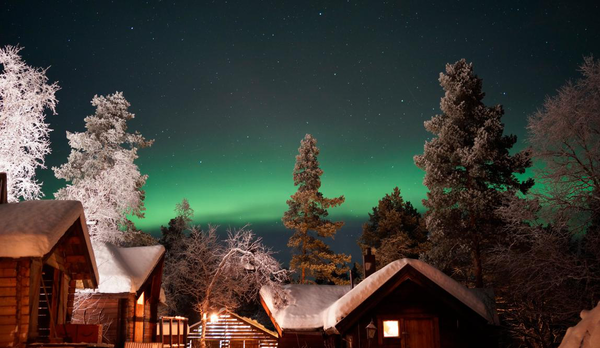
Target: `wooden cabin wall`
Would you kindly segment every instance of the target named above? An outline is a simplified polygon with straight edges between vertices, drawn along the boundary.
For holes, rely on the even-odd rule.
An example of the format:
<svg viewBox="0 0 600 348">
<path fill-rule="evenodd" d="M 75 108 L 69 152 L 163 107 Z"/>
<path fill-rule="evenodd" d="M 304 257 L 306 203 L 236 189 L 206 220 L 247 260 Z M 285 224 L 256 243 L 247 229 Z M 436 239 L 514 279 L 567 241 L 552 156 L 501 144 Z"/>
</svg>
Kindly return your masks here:
<svg viewBox="0 0 600 348">
<path fill-rule="evenodd" d="M 338 347 L 338 337 L 334 336 L 326 337 L 320 332 L 311 332 L 307 333 L 297 332 L 284 332 L 281 338 L 279 338 L 278 345 L 279 348 L 293 348 L 304 347 L 319 348 Z"/>
<path fill-rule="evenodd" d="M 0 258 L 0 347 L 11 347 L 18 346 L 26 342 L 28 337 L 30 312 L 29 314 L 30 292 L 30 259 L 14 259 Z"/>
<path fill-rule="evenodd" d="M 488 347 L 496 347 L 492 328 L 488 325 L 475 313 L 463 312 L 459 313 L 439 298 L 420 286 L 408 280 L 402 284 L 371 310 L 363 314 L 357 323 L 353 324 L 349 330 L 342 334 L 342 347 L 363 348 L 385 347 L 398 344 L 400 340 L 393 342 L 394 339 L 382 339 L 382 319 L 392 319 L 409 318 L 427 320 L 431 318 L 438 323 L 439 347 L 449 348 Z M 366 327 L 372 320 L 377 327 L 375 339 L 368 340 Z"/>
<path fill-rule="evenodd" d="M 117 347 L 122 347 L 131 329 L 128 329 L 132 320 L 132 312 L 128 308 L 132 294 L 77 294 L 75 301 L 75 309 L 74 309 L 71 322 L 75 324 L 103 324 L 103 342 L 113 344 Z"/>
<path fill-rule="evenodd" d="M 218 321 L 214 323 L 209 322 L 207 326 L 206 338 L 211 347 L 226 347 L 233 348 L 245 346 L 247 348 L 251 347 L 260 348 L 277 347 L 278 343 L 278 339 L 267 333 L 248 323 L 243 321 L 228 313 L 220 314 Z M 197 323 L 190 327 L 191 332 L 187 338 L 195 342 L 199 343 L 201 332 L 201 324 Z M 175 333 L 177 329 L 175 323 L 173 330 Z M 322 345 L 322 335 L 318 335 Z M 294 347 L 298 347 L 296 341 L 294 341 Z M 316 347 L 310 344 L 306 347 Z"/>
</svg>

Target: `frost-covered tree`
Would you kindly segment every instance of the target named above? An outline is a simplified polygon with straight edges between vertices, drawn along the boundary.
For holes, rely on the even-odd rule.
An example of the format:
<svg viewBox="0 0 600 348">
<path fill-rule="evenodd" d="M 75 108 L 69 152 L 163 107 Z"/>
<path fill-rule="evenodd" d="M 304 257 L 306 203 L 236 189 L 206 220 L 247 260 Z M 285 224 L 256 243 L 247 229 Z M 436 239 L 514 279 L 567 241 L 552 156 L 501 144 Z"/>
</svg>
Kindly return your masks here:
<svg viewBox="0 0 600 348">
<path fill-rule="evenodd" d="M 34 171 L 38 168 L 45 168 L 44 156 L 50 153 L 49 133 L 50 129 L 45 121 L 44 109 L 49 109 L 56 115 L 55 109 L 57 102 L 55 94 L 60 88 L 56 82 L 49 84 L 46 75 L 46 69 L 37 69 L 26 64 L 19 55 L 21 47 L 7 46 L 0 49 L 0 64 L 3 68 L 0 74 L 0 172 L 7 172 L 8 176 L 7 185 L 7 196 L 9 202 L 16 202 L 20 199 L 28 200 L 41 198 L 43 194 L 41 190 L 41 183 L 36 180 Z"/>
<path fill-rule="evenodd" d="M 338 206 L 344 202 L 344 196 L 328 199 L 319 191 L 321 184 L 320 176 L 324 173 L 319 167 L 317 140 L 307 133 L 305 137 L 301 142 L 293 173 L 294 185 L 298 187 L 297 191 L 287 202 L 289 208 L 284 214 L 282 220 L 285 227 L 295 231 L 289 240 L 288 246 L 294 249 L 290 265 L 291 270 L 300 270 L 300 283 L 307 283 L 310 276 L 321 282 L 346 283 L 339 275 L 347 273 L 349 269 L 346 265 L 350 260 L 350 256 L 343 254 L 335 254 L 323 240 L 323 238 L 334 237 L 337 231 L 343 226 L 343 222 L 333 222 L 327 219 L 328 213 L 327 209 Z"/>
<path fill-rule="evenodd" d="M 272 256 L 273 252 L 265 246 L 260 238 L 256 238 L 252 232 L 246 228 L 229 232 L 226 240 L 221 242 L 214 227 L 209 226 L 208 231 L 201 231 L 194 228 L 185 242 L 185 248 L 169 273 L 165 273 L 166 280 L 173 285 L 177 296 L 185 296 L 191 299 L 193 307 L 200 315 L 202 324 L 201 337 L 201 347 L 206 348 L 205 331 L 208 317 L 222 308 L 234 310 L 244 302 L 256 300 L 262 286 L 268 286 L 272 288 L 280 304 L 285 303 L 285 295 L 280 285 L 288 279 L 288 271 L 281 268 L 279 262 Z"/>
<path fill-rule="evenodd" d="M 411 203 L 402 198 L 399 188 L 395 187 L 391 194 L 386 194 L 372 210 L 369 214 L 369 221 L 363 225 L 363 231 L 358 243 L 363 252 L 368 248 L 375 249 L 378 270 L 394 260 L 406 257 L 411 258 L 416 258 L 427 249 L 427 234 L 420 214 Z"/>
<path fill-rule="evenodd" d="M 500 221 L 494 211 L 502 205 L 503 196 L 513 194 L 518 191 L 525 192 L 534 184 L 531 180 L 522 183 L 514 174 L 524 172 L 531 164 L 529 151 L 523 151 L 511 155 L 510 150 L 517 140 L 515 135 L 503 136 L 504 126 L 501 120 L 504 113 L 500 104 L 489 108 L 483 104 L 482 80 L 473 73 L 473 67 L 463 59 L 453 64 L 446 65 L 446 73 L 440 74 L 440 83 L 445 92 L 440 105 L 442 113 L 425 122 L 425 128 L 436 137 L 425 143 L 423 155 L 414 156 L 416 165 L 425 171 L 424 183 L 430 191 L 423 203 L 428 210 L 425 215 L 426 225 L 432 237 L 432 255 L 441 256 L 433 263 L 441 263 L 454 256 L 448 253 L 459 250 L 470 253 L 471 265 L 451 265 L 450 267 L 468 267 L 477 287 L 483 287 L 483 252 L 497 235 Z"/>
<path fill-rule="evenodd" d="M 87 218 L 92 224 L 90 228 L 90 236 L 97 241 L 119 243 L 123 237 L 121 230 L 132 224 L 126 217 L 130 214 L 139 217 L 144 217 L 144 193 L 143 188 L 148 175 L 142 175 L 134 162 L 138 157 L 138 149 L 150 146 L 153 141 L 146 140 L 140 133 L 127 133 L 127 122 L 135 117 L 128 110 L 130 105 L 120 91 L 107 96 L 94 96 L 91 104 L 97 108 L 95 114 L 85 118 L 86 131 L 77 133 L 66 132 L 72 150 L 67 162 L 59 167 L 53 167 L 56 177 L 71 182 L 54 194 L 57 199 L 70 199 L 82 201 Z"/>
<path fill-rule="evenodd" d="M 494 275 L 492 284 L 501 307 L 501 319 L 517 346 L 538 347 L 556 347 L 567 328 L 576 322 L 581 308 L 588 308 L 594 305 L 600 298 L 600 239 L 597 234 L 591 234 L 578 238 L 574 237 L 569 225 L 569 217 L 552 214 L 551 209 L 540 204 L 543 200 L 533 197 L 526 199 L 512 197 L 504 207 L 499 208 L 497 212 L 505 223 L 503 239 L 492 248 L 486 261 L 486 266 Z"/>
<path fill-rule="evenodd" d="M 557 346 L 566 329 L 577 321 L 580 309 L 594 306 L 600 298 L 600 236 L 599 225 L 600 173 L 597 168 L 600 160 L 600 63 L 587 57 L 581 67 L 583 77 L 562 87 L 556 96 L 548 98 L 543 105 L 529 120 L 529 140 L 532 146 L 534 158 L 544 163 L 536 172 L 536 179 L 543 184 L 528 200 L 512 199 L 508 204 L 497 211 L 506 225 L 505 236 L 492 250 L 488 263 L 495 276 L 494 288 L 504 303 L 503 317 L 510 330 L 520 343 L 532 347 L 552 347 Z"/>
<path fill-rule="evenodd" d="M 559 90 L 556 96 L 547 98 L 542 109 L 538 110 L 529 120 L 528 128 L 530 133 L 529 140 L 533 148 L 533 153 L 536 160 L 541 160 L 544 164 L 538 172 L 538 180 L 543 183 L 545 188 L 544 201 L 554 209 L 555 213 L 569 217 L 571 228 L 574 232 L 583 233 L 591 225 L 597 231 L 600 227 L 600 62 L 588 56 L 580 68 L 583 77 L 574 82 L 569 82 Z"/>
</svg>

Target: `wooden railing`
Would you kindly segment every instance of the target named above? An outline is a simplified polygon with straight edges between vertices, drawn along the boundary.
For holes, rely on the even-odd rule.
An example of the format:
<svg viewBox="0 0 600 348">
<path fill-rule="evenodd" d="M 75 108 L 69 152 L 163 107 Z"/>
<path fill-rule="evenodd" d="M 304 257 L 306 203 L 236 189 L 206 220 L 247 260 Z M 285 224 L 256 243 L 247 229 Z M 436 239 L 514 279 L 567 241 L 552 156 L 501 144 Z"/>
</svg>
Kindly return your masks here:
<svg viewBox="0 0 600 348">
<path fill-rule="evenodd" d="M 164 348 L 183 348 L 186 346 L 188 333 L 189 329 L 188 324 L 188 319 L 183 317 L 161 317 L 157 324 L 157 340 L 162 343 Z"/>
</svg>

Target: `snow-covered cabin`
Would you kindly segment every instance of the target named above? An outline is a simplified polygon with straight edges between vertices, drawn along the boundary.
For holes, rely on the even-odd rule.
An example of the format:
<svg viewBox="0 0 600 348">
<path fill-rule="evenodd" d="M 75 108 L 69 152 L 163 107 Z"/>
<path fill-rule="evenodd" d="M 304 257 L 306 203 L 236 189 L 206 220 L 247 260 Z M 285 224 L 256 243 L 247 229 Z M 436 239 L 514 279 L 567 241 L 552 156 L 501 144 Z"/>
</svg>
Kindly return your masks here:
<svg viewBox="0 0 600 348">
<path fill-rule="evenodd" d="M 206 338 L 206 346 L 209 348 L 276 348 L 278 343 L 278 338 L 277 333 L 270 330 L 254 320 L 240 316 L 232 312 L 226 311 L 215 316 L 207 323 Z M 202 327 L 201 321 L 190 326 L 190 333 L 188 337 L 192 342 L 192 347 L 196 346 L 195 341 L 199 345 Z"/>
<path fill-rule="evenodd" d="M 28 343 L 52 341 L 56 342 L 61 340 L 58 328 L 70 321 L 75 288 L 96 288 L 98 280 L 98 273 L 93 252 L 88 233 L 82 204 L 77 201 L 40 200 L 0 204 L 0 346 L 21 347 Z"/>
<path fill-rule="evenodd" d="M 559 348 L 595 348 L 600 347 L 600 302 L 596 307 L 590 310 L 583 310 L 580 314 L 581 320 L 576 326 L 568 328 Z"/>
<path fill-rule="evenodd" d="M 156 328 L 158 317 L 158 305 L 161 298 L 162 271 L 164 262 L 165 248 L 161 245 L 125 248 L 102 243 L 94 243 L 94 250 L 100 278 L 97 291 L 79 291 L 76 295 L 76 307 L 73 313 L 73 322 L 80 323 L 102 324 L 104 328 L 104 342 L 113 344 L 117 347 L 123 347 L 125 342 L 156 342 Z"/>
<path fill-rule="evenodd" d="M 278 331 L 280 347 L 346 347 L 350 348 L 369 347 L 435 348 L 444 347 L 496 347 L 494 335 L 498 319 L 490 299 L 481 292 L 463 286 L 435 268 L 419 260 L 402 259 L 391 263 L 369 276 L 353 288 L 349 286 L 289 284 L 284 287 L 287 294 L 287 304 L 280 308 L 275 306 L 271 288 L 263 287 L 260 293 L 263 306 Z M 369 337 L 369 331 L 374 335 Z"/>
</svg>

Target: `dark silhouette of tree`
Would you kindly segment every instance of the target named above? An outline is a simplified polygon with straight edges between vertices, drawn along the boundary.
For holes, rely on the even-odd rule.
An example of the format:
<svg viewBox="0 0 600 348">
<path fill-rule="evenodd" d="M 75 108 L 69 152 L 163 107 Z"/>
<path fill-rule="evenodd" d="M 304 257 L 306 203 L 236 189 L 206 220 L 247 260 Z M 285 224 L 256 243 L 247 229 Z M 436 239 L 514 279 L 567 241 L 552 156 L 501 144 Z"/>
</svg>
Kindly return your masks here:
<svg viewBox="0 0 600 348">
<path fill-rule="evenodd" d="M 369 216 L 369 221 L 363 225 L 363 232 L 358 242 L 364 253 L 368 247 L 375 250 L 378 269 L 395 260 L 406 257 L 411 258 L 419 258 L 419 255 L 427 250 L 427 235 L 421 215 L 410 202 L 403 200 L 399 188 L 395 187 L 392 193 L 384 196 L 372 210 Z"/>
</svg>

